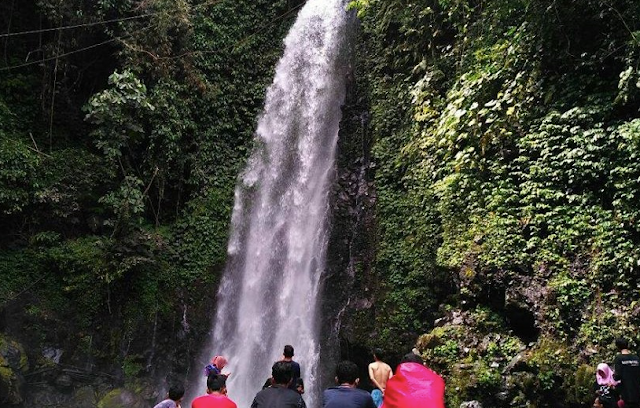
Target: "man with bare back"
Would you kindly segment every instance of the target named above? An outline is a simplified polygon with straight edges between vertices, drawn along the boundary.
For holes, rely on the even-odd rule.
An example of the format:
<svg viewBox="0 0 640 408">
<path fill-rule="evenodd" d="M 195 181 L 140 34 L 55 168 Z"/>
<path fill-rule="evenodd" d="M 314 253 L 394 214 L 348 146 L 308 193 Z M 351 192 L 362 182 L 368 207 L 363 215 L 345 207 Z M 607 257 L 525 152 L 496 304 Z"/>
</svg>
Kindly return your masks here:
<svg viewBox="0 0 640 408">
<path fill-rule="evenodd" d="M 377 408 L 382 405 L 383 397 L 387 382 L 391 378 L 393 374 L 391 367 L 382 360 L 384 356 L 382 350 L 376 348 L 373 352 L 373 356 L 375 361 L 368 366 L 369 377 L 376 388 L 371 392 L 372 397 Z"/>
</svg>

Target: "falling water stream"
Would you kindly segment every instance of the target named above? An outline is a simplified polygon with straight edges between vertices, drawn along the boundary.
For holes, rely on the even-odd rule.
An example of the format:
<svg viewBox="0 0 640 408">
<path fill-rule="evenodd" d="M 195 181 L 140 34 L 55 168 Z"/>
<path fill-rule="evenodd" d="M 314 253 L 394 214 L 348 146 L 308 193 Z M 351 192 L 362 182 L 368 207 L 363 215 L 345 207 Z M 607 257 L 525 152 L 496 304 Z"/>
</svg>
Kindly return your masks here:
<svg viewBox="0 0 640 408">
<path fill-rule="evenodd" d="M 282 356 L 283 345 L 290 344 L 295 348 L 295 360 L 300 363 L 306 387 L 305 400 L 310 408 L 319 406 L 320 383 L 317 369 L 320 352 L 319 345 L 318 301 L 320 280 L 324 270 L 328 238 L 329 192 L 334 172 L 334 162 L 342 105 L 345 95 L 345 42 L 349 18 L 343 0 L 308 0 L 286 38 L 284 54 L 277 66 L 273 83 L 268 89 L 263 113 L 259 119 L 256 134 L 256 146 L 236 187 L 230 239 L 228 246 L 228 263 L 219 288 L 212 340 L 207 346 L 206 355 L 222 354 L 228 358 L 229 363 L 223 371 L 232 373 L 227 382 L 229 397 L 241 407 L 249 407 L 255 394 L 270 375 L 271 365 Z M 206 388 L 203 376 L 200 391 Z"/>
</svg>

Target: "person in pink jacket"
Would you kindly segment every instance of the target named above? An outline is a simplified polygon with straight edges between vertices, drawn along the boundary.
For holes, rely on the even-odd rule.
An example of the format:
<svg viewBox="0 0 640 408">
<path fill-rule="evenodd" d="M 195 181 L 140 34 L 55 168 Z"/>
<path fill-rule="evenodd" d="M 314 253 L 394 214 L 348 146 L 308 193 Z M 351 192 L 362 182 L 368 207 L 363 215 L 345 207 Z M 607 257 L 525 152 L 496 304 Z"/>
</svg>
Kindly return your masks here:
<svg viewBox="0 0 640 408">
<path fill-rule="evenodd" d="M 403 357 L 401 362 L 396 369 L 394 376 L 388 380 L 381 408 L 444 408 L 444 395 L 445 383 L 441 376 L 423 365 L 422 359 L 417 355 L 413 353 L 409 353 Z"/>
</svg>

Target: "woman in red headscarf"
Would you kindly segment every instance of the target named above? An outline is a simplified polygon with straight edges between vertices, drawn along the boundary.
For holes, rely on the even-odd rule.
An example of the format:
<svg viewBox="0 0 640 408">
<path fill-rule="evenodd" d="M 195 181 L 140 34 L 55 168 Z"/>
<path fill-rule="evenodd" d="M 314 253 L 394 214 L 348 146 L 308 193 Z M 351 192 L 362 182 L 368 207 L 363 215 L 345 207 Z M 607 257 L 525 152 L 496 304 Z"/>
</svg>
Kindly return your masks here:
<svg viewBox="0 0 640 408">
<path fill-rule="evenodd" d="M 227 360 L 225 357 L 216 355 L 212 358 L 211 363 L 205 367 L 205 376 L 209 376 L 209 374 L 213 373 L 218 374 L 222 374 L 222 369 L 227 365 Z M 223 375 L 227 376 L 230 374 L 225 374 Z"/>
</svg>

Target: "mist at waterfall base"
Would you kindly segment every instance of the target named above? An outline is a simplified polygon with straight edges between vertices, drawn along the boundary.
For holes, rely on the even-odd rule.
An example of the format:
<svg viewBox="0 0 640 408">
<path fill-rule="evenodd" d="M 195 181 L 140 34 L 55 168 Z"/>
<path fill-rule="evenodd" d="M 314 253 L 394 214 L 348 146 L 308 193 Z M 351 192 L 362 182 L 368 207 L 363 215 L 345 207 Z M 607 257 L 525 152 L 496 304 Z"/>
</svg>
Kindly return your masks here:
<svg viewBox="0 0 640 408">
<path fill-rule="evenodd" d="M 318 370 L 319 348 L 318 298 L 324 269 L 328 239 L 329 193 L 335 170 L 335 156 L 342 105 L 344 101 L 347 66 L 345 52 L 349 17 L 343 0 L 309 0 L 299 12 L 297 19 L 286 38 L 284 54 L 276 68 L 274 81 L 268 89 L 263 113 L 258 121 L 255 146 L 236 188 L 227 263 L 217 295 L 217 310 L 210 339 L 195 369 L 204 368 L 213 355 L 224 355 L 230 361 L 223 371 L 231 373 L 227 382 L 228 396 L 241 407 L 249 407 L 254 397 L 271 373 L 271 364 L 282 358 L 283 346 L 290 343 L 295 349 L 294 360 L 300 363 L 305 386 L 304 398 L 309 408 L 320 406 L 321 387 Z M 197 386 L 190 384 L 186 407 L 192 399 L 206 391 L 206 379 L 203 373 Z"/>
</svg>

